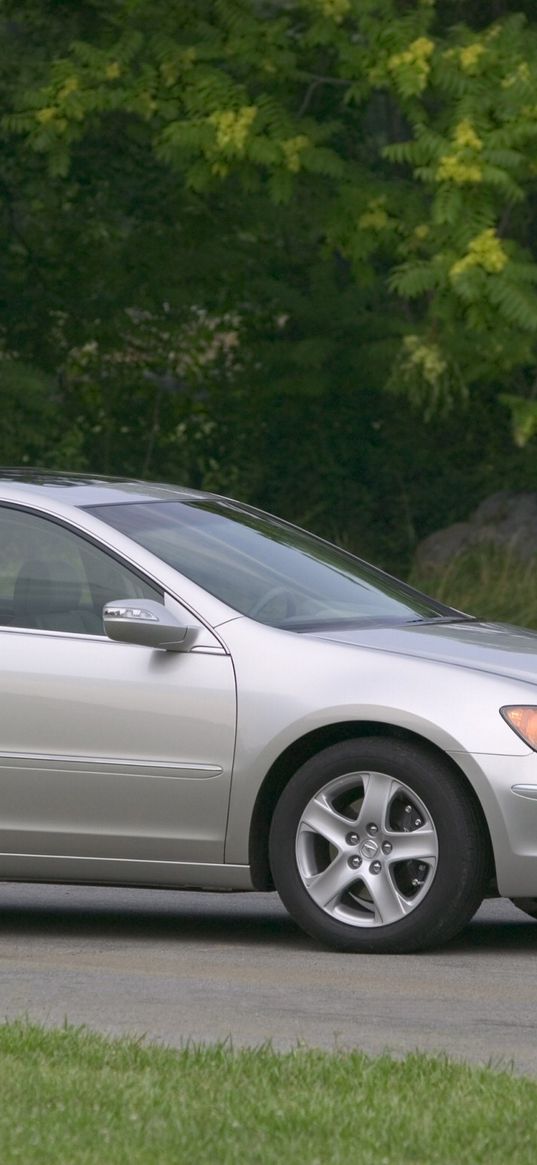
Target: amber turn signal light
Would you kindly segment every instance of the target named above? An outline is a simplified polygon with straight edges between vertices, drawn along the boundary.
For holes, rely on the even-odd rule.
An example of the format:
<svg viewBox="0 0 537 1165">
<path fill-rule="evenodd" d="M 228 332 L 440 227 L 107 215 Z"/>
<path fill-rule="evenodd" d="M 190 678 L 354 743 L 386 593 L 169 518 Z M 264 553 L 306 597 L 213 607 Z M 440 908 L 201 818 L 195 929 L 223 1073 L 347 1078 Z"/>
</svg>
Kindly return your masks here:
<svg viewBox="0 0 537 1165">
<path fill-rule="evenodd" d="M 500 713 L 504 719 L 520 738 L 533 749 L 537 750 L 537 707 L 531 706 L 505 706 L 500 709 Z"/>
</svg>

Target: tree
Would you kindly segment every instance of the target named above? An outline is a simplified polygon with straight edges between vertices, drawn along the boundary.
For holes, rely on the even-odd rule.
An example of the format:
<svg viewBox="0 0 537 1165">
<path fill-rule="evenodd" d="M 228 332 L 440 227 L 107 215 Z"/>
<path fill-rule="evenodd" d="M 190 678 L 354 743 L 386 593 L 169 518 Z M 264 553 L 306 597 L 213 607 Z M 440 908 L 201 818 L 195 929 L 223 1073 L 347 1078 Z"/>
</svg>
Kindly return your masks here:
<svg viewBox="0 0 537 1165">
<path fill-rule="evenodd" d="M 416 509 L 419 487 L 413 480 L 416 418 L 430 418 L 430 433 L 473 431 L 473 452 L 492 409 L 488 455 L 495 463 L 472 473 L 472 490 L 483 488 L 489 472 L 514 465 L 501 433 L 502 408 L 509 407 L 521 446 L 537 431 L 536 379 L 537 265 L 532 251 L 537 130 L 537 37 L 530 6 L 492 3 L 437 5 L 431 0 L 198 0 L 171 6 L 160 0 L 53 6 L 27 1 L 4 5 L 4 74 L 5 232 L 12 237 L 7 286 L 18 288 L 17 310 L 6 304 L 6 343 L 50 371 L 62 365 L 67 416 L 85 429 L 84 454 L 93 465 L 120 461 L 128 471 L 183 473 L 198 484 L 217 484 L 278 505 L 292 494 L 294 515 L 326 525 L 350 503 L 373 525 L 388 496 L 402 498 L 395 523 L 407 544 L 428 525 L 452 516 L 448 499 L 441 513 Z M 235 337 L 227 354 L 210 337 L 223 333 Z M 423 472 L 430 475 L 438 460 L 423 453 Z M 515 467 L 523 477 L 529 464 L 522 451 Z M 328 497 L 319 476 L 330 474 Z M 298 424 L 309 441 L 296 443 Z M 16 58 L 16 77 L 5 65 Z"/>
</svg>

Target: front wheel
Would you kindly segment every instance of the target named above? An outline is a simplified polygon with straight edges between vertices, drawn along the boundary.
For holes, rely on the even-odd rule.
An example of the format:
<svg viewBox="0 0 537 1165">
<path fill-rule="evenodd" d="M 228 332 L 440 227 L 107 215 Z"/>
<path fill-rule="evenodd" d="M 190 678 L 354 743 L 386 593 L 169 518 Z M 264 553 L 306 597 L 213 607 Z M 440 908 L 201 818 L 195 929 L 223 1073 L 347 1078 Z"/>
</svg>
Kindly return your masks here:
<svg viewBox="0 0 537 1165">
<path fill-rule="evenodd" d="M 471 794 L 448 765 L 419 747 L 404 742 L 373 737 L 334 744 L 304 764 L 285 788 L 275 809 L 270 834 L 270 862 L 275 885 L 290 914 L 309 935 L 337 949 L 368 953 L 404 953 L 439 944 L 453 936 L 475 913 L 483 897 L 487 871 L 487 852 L 478 811 Z"/>
</svg>

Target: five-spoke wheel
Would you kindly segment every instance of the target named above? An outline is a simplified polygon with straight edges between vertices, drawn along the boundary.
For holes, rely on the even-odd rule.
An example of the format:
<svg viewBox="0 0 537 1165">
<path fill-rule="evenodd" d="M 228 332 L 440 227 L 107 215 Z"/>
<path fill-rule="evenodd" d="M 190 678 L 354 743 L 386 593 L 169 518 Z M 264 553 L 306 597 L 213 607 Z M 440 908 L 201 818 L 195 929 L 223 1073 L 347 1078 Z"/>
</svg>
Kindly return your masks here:
<svg viewBox="0 0 537 1165">
<path fill-rule="evenodd" d="M 486 852 L 479 815 L 472 796 L 452 769 L 427 752 L 405 742 L 370 738 L 336 744 L 308 761 L 286 787 L 275 810 L 270 837 L 270 856 L 275 885 L 293 917 L 312 935 L 339 948 L 368 951 L 408 951 L 448 939 L 470 918 L 482 900 L 486 871 Z"/>
</svg>

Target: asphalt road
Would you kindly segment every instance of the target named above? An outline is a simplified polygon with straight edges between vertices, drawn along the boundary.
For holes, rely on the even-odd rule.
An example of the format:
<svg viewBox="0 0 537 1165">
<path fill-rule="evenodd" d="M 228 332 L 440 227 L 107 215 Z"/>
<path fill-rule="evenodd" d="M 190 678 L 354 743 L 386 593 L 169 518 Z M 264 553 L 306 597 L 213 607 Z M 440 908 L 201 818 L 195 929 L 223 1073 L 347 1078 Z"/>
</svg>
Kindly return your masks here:
<svg viewBox="0 0 537 1165">
<path fill-rule="evenodd" d="M 354 956 L 319 950 L 289 919 L 275 895 L 216 894 L 5 884 L 0 886 L 0 1019 L 25 1015 L 51 1025 L 68 1021 L 115 1034 L 134 1033 L 169 1044 L 230 1039 L 234 1045 L 257 1045 L 270 1039 L 276 1048 L 287 1049 L 300 1043 L 327 1048 L 356 1047 L 375 1054 L 387 1049 L 398 1055 L 417 1049 L 499 1066 L 509 1065 L 537 1076 L 537 925 L 505 901 L 486 904 L 461 936 L 439 951 L 413 956 Z"/>
</svg>

